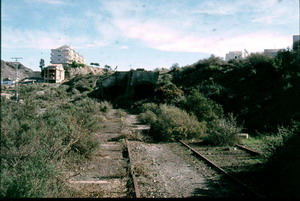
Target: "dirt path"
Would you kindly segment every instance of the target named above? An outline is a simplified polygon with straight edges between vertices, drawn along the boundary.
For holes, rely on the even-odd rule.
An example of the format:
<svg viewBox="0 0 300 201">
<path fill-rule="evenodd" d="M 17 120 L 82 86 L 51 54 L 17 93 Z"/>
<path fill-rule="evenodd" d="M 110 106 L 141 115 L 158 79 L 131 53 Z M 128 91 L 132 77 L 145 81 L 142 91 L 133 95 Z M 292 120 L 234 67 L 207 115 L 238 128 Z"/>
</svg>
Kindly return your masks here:
<svg viewBox="0 0 300 201">
<path fill-rule="evenodd" d="M 128 180 L 128 159 L 123 156 L 124 143 L 120 141 L 115 140 L 121 135 L 122 125 L 120 118 L 116 115 L 116 111 L 112 110 L 111 114 L 108 116 L 108 120 L 105 124 L 105 127 L 101 129 L 101 132 L 95 134 L 100 143 L 99 148 L 88 163 L 81 167 L 79 173 L 69 179 L 69 184 L 74 190 L 83 195 L 80 197 L 107 198 L 123 198 L 128 196 L 128 190 L 127 186 Z"/>
</svg>

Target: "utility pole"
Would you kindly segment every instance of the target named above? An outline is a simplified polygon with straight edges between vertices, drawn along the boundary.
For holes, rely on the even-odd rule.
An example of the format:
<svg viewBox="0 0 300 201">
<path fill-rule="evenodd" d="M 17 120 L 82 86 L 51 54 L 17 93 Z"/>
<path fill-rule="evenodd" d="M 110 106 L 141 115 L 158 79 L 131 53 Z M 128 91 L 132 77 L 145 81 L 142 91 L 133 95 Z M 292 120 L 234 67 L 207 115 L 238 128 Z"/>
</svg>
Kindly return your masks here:
<svg viewBox="0 0 300 201">
<path fill-rule="evenodd" d="M 18 66 L 20 66 L 16 64 L 15 67 L 16 71 L 16 75 L 15 86 L 15 92 L 16 102 L 18 102 L 18 82 L 17 84 L 18 80 Z M 15 59 L 15 62 L 17 63 L 19 59 L 24 59 L 21 57 L 11 57 L 11 59 Z"/>
</svg>

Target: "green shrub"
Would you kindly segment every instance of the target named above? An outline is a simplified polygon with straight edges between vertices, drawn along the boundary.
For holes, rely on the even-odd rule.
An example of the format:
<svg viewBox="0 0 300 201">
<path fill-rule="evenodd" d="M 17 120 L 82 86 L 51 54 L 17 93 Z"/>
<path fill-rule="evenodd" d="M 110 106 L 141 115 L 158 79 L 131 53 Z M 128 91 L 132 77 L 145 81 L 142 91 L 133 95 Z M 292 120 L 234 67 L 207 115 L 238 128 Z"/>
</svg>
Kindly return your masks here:
<svg viewBox="0 0 300 201">
<path fill-rule="evenodd" d="M 139 116 L 138 117 L 141 122 L 144 123 L 150 124 L 150 125 L 155 123 L 157 121 L 157 117 L 155 113 L 149 110 L 148 110 L 143 113 L 139 114 Z"/>
<path fill-rule="evenodd" d="M 117 109 L 116 112 L 116 116 L 120 118 L 122 118 L 126 116 L 128 114 L 122 109 Z"/>
<path fill-rule="evenodd" d="M 190 115 L 184 111 L 180 109 L 173 106 L 165 105 L 166 104 L 160 105 L 156 110 L 153 104 L 148 104 L 148 106 L 152 106 L 155 111 L 148 110 L 145 112 L 139 115 L 142 121 L 151 125 L 151 129 L 150 131 L 154 139 L 160 141 L 176 141 L 182 139 L 198 138 L 203 135 L 206 129 L 206 124 L 198 122 L 196 116 Z"/>
<path fill-rule="evenodd" d="M 102 101 L 101 103 L 100 101 L 99 108 L 100 106 L 100 111 L 106 113 L 107 113 L 112 109 L 112 105 L 108 102 L 106 101 Z"/>
<path fill-rule="evenodd" d="M 274 137 L 269 143 L 270 148 L 267 150 L 269 151 L 268 160 L 265 166 L 265 170 L 270 176 L 273 180 L 271 181 L 272 187 L 271 187 L 274 191 L 273 197 L 285 197 L 300 198 L 299 188 L 300 184 L 300 158 L 299 160 L 300 152 L 300 122 L 292 122 L 289 127 L 283 127 L 279 128 L 278 133 Z M 276 146 L 273 145 L 272 142 L 276 142 Z M 267 139 L 270 140 L 270 138 Z"/>
<path fill-rule="evenodd" d="M 37 101 L 31 100 L 29 95 L 24 104 L 16 104 L 15 101 L 2 99 L 1 106 L 1 135 L 0 144 L 1 148 L 0 197 L 58 197 L 65 192 L 66 187 L 64 186 L 60 176 L 64 163 L 68 163 L 71 161 L 81 161 L 75 158 L 85 159 L 83 158 L 89 158 L 97 146 L 98 141 L 94 137 L 93 132 L 100 128 L 104 113 L 109 111 L 109 104 L 98 102 L 92 99 L 81 99 L 72 103 L 62 104 L 55 107 L 48 107 L 43 114 L 38 115 L 37 110 L 38 108 Z M 59 93 L 54 88 L 48 91 Z"/>
<path fill-rule="evenodd" d="M 173 104 L 179 102 L 183 96 L 183 91 L 180 89 L 174 84 L 170 82 L 163 82 L 159 84 L 159 85 L 155 90 L 155 95 L 154 99 L 159 103 Z"/>
<path fill-rule="evenodd" d="M 283 147 L 286 143 L 298 133 L 300 132 L 300 123 L 296 122 L 293 121 L 289 127 L 280 127 L 278 128 L 278 132 L 274 134 L 266 135 L 263 137 L 264 143 L 264 151 L 265 157 L 267 157 L 271 159 L 271 157 L 274 157 L 275 153 Z"/>
<path fill-rule="evenodd" d="M 91 91 L 96 87 L 96 83 L 99 78 L 101 78 L 101 76 L 90 75 L 86 75 L 82 76 L 77 76 L 73 78 L 69 81 L 63 84 L 64 85 L 69 85 L 68 92 L 72 91 L 72 89 L 75 89 L 81 92 L 90 91 Z"/>
<path fill-rule="evenodd" d="M 187 96 L 185 101 L 182 103 L 182 107 L 187 111 L 196 115 L 199 121 L 205 121 L 210 124 L 212 122 L 217 119 L 222 118 L 224 113 L 222 107 L 211 100 L 207 98 L 206 98 L 200 93 L 197 90 L 193 90 L 191 94 Z"/>
<path fill-rule="evenodd" d="M 80 93 L 80 91 L 75 88 L 69 88 L 71 89 L 67 91 L 71 91 L 69 92 L 73 95 L 79 95 Z"/>
<path fill-rule="evenodd" d="M 159 106 L 157 104 L 153 103 L 146 103 L 144 104 L 139 107 L 139 111 L 141 112 L 145 112 L 149 110 L 150 111 L 156 113 L 158 113 L 159 109 Z"/>
<path fill-rule="evenodd" d="M 89 158 L 95 149 L 98 147 L 99 143 L 94 137 L 93 135 L 87 134 L 88 135 L 84 136 L 81 138 L 75 143 L 71 146 L 71 150 L 72 150 L 79 153 L 81 155 L 87 158 Z"/>
<path fill-rule="evenodd" d="M 242 128 L 237 125 L 236 120 L 231 113 L 228 118 L 226 118 L 214 120 L 213 125 L 208 131 L 207 134 L 204 139 L 206 142 L 212 145 L 219 146 L 232 146 L 238 143 L 239 143 L 239 139 L 238 134 L 242 132 Z"/>
<path fill-rule="evenodd" d="M 53 196 L 52 191 L 49 191 L 51 186 L 51 190 L 56 190 L 53 184 L 58 173 L 57 167 L 53 160 L 52 154 L 54 150 L 50 141 L 49 140 L 54 138 L 56 132 L 51 131 L 52 127 L 45 123 L 42 118 L 38 118 L 35 111 L 35 106 L 28 102 L 24 105 L 12 105 L 9 101 L 1 102 L 1 117 L 6 117 L 1 120 L 1 146 L 1 182 L 0 186 L 1 192 L 1 197 L 43 197 L 48 195 Z"/>
<path fill-rule="evenodd" d="M 92 91 L 93 89 L 90 85 L 86 80 L 81 80 L 77 82 L 75 86 L 75 88 L 81 92 L 88 91 Z"/>
</svg>

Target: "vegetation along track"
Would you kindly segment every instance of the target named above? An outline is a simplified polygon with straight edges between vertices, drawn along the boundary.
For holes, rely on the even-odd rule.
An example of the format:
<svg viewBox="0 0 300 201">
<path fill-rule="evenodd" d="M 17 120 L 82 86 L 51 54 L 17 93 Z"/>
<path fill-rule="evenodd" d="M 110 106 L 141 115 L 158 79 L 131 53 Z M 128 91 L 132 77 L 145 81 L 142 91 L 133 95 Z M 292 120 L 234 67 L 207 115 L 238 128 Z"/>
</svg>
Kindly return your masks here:
<svg viewBox="0 0 300 201">
<path fill-rule="evenodd" d="M 265 197 L 256 191 L 257 189 L 254 190 L 250 183 L 249 178 L 240 176 L 239 177 L 235 175 L 243 175 L 244 171 L 250 172 L 254 171 L 253 168 L 259 166 L 261 161 L 261 157 L 259 153 L 255 151 L 239 145 L 235 147 L 213 147 L 209 146 L 201 145 L 202 142 L 185 142 L 180 140 L 180 142 L 199 157 L 209 164 L 211 166 L 221 172 L 233 181 L 237 183 L 251 194 L 256 197 Z"/>
</svg>

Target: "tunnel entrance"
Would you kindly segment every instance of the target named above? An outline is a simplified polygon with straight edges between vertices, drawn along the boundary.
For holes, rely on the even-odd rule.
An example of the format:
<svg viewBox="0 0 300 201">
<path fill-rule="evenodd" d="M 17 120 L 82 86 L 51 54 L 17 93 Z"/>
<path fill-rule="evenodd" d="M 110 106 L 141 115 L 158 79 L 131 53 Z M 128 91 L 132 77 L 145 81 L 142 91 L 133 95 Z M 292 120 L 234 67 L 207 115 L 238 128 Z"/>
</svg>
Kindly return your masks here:
<svg viewBox="0 0 300 201">
<path fill-rule="evenodd" d="M 147 99 L 148 98 L 153 97 L 154 93 L 155 85 L 153 83 L 147 82 L 144 82 L 140 83 L 134 86 L 134 99 L 137 100 Z"/>
<path fill-rule="evenodd" d="M 126 92 L 126 88 L 118 85 L 115 85 L 104 89 L 103 93 L 103 97 L 111 101 L 113 101 L 118 97 L 125 94 Z"/>
</svg>

